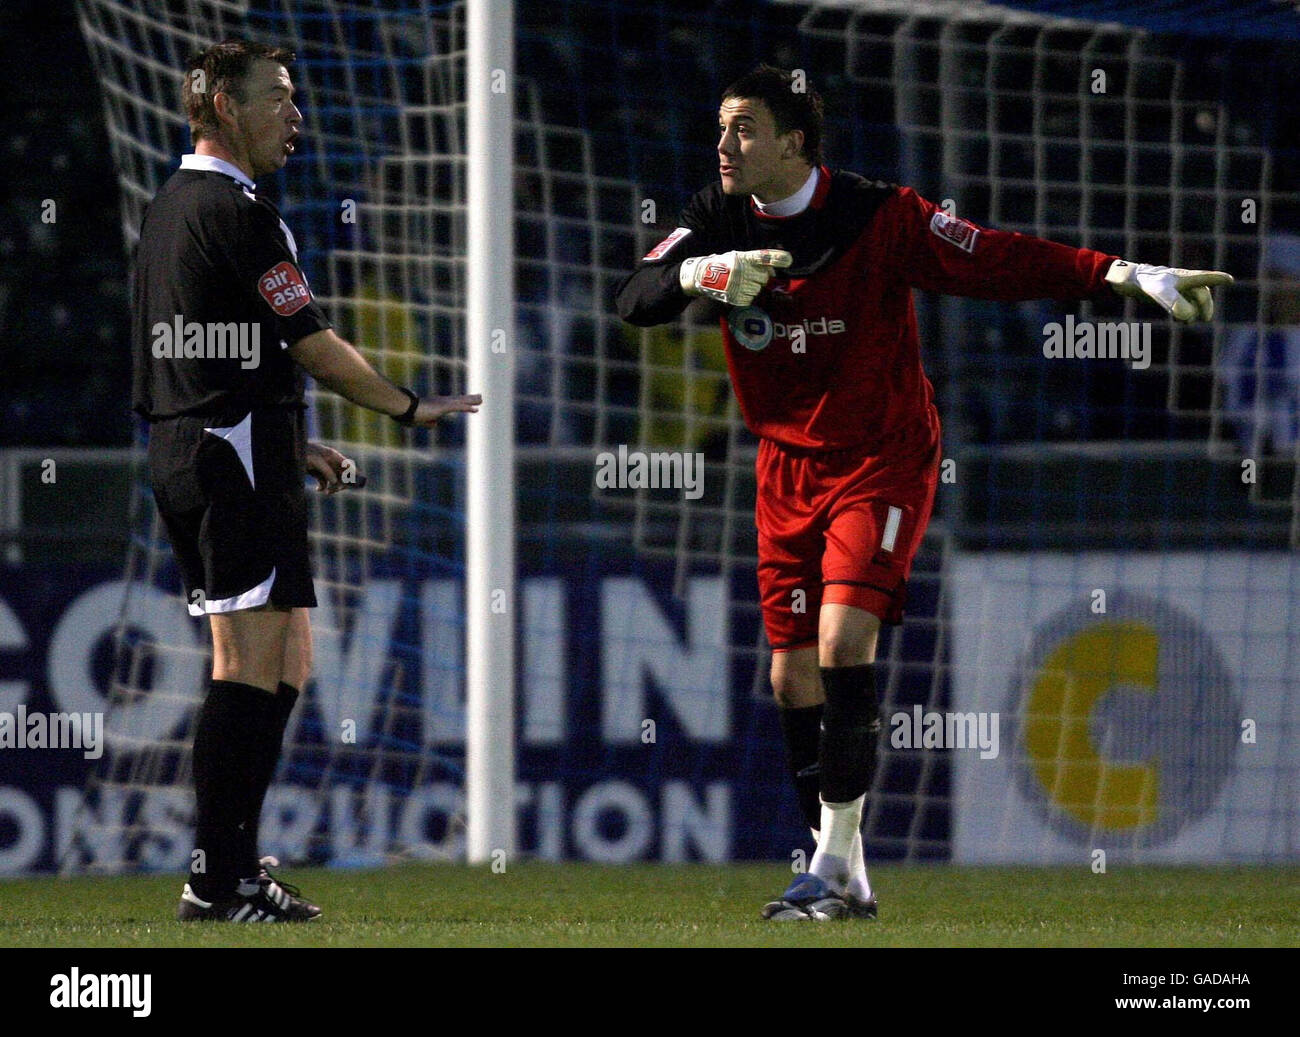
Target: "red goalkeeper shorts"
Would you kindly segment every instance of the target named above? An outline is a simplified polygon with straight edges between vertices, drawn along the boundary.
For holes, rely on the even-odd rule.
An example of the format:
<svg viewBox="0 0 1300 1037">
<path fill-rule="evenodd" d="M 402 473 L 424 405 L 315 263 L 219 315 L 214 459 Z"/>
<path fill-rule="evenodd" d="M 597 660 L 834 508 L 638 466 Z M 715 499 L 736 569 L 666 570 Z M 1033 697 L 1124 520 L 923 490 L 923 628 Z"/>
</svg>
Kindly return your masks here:
<svg viewBox="0 0 1300 1037">
<path fill-rule="evenodd" d="M 790 451 L 767 439 L 761 440 L 756 463 L 757 483 L 758 579 L 765 630 L 773 651 L 817 645 L 820 605 L 836 603 L 859 607 L 894 625 L 902 622 L 907 578 L 930 518 L 938 479 L 940 452 L 937 420 L 885 444 L 830 452 Z"/>
</svg>

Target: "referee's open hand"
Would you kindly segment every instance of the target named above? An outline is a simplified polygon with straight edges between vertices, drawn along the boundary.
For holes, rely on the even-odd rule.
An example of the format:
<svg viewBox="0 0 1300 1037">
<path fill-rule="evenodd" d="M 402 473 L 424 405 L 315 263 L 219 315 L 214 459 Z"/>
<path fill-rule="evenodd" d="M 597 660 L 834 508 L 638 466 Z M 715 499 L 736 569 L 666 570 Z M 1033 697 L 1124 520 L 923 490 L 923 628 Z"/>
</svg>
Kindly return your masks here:
<svg viewBox="0 0 1300 1037">
<path fill-rule="evenodd" d="M 477 413 L 482 400 L 481 394 L 456 396 L 437 396 L 422 398 L 411 421 L 412 426 L 431 427 L 445 415 L 460 412 Z"/>
</svg>

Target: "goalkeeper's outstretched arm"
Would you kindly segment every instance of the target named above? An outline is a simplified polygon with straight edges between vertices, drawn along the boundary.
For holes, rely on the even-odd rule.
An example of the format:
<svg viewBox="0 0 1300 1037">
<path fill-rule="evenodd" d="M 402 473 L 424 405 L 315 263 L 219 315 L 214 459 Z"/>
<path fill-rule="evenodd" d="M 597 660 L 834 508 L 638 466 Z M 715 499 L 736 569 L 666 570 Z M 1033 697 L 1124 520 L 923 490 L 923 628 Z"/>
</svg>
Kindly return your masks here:
<svg viewBox="0 0 1300 1037">
<path fill-rule="evenodd" d="M 906 187 L 891 198 L 893 235 L 885 251 L 897 275 L 908 286 L 952 295 L 1006 301 L 1017 301 L 1048 298 L 1063 301 L 1100 297 L 1113 293 L 1154 302 L 1177 321 L 1210 321 L 1213 311 L 1210 287 L 1233 283 L 1228 273 L 1130 263 L 1116 256 L 1085 248 L 1079 249 L 1032 236 L 983 227 L 948 213 Z"/>
</svg>

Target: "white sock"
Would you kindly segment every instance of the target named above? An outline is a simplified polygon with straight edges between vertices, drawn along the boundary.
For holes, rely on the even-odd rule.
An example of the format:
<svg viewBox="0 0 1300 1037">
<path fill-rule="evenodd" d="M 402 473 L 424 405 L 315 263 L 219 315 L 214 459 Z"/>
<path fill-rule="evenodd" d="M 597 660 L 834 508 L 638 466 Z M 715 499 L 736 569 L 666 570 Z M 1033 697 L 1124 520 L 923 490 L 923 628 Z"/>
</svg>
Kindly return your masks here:
<svg viewBox="0 0 1300 1037">
<path fill-rule="evenodd" d="M 850 879 L 851 870 L 850 863 L 855 837 L 860 838 L 859 832 L 865 798 L 865 794 L 852 801 L 832 804 L 823 801 L 821 807 L 821 825 L 818 846 L 809 867 L 809 871 L 826 881 L 836 892 L 843 892 Z"/>
<path fill-rule="evenodd" d="M 866 868 L 860 830 L 855 836 L 849 859 L 850 869 L 850 876 L 847 891 L 856 898 L 863 901 L 869 900 L 871 896 L 871 887 Z"/>
</svg>

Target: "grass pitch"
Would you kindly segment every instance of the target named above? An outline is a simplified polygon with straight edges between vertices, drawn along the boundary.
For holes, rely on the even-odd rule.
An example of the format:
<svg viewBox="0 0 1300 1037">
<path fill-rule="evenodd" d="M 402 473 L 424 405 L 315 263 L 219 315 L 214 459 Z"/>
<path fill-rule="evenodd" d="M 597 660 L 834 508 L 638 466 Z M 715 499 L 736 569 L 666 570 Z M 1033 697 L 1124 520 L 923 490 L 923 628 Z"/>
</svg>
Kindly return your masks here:
<svg viewBox="0 0 1300 1037">
<path fill-rule="evenodd" d="M 599 866 L 532 863 L 512 864 L 505 873 L 453 865 L 403 865 L 377 871 L 285 870 L 283 876 L 325 909 L 322 919 L 304 926 L 178 924 L 173 917 L 183 878 L 175 875 L 0 881 L 0 947 L 422 947 L 505 946 L 552 947 L 1193 947 L 1300 946 L 1300 868 L 1115 868 L 1099 876 L 1089 870 L 875 866 L 871 873 L 882 907 L 877 922 L 773 924 L 759 919 L 758 909 L 789 882 L 789 871 L 776 864 Z"/>
</svg>

